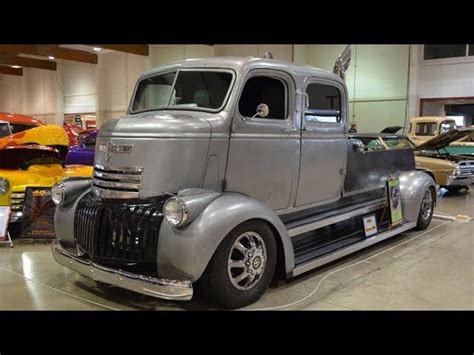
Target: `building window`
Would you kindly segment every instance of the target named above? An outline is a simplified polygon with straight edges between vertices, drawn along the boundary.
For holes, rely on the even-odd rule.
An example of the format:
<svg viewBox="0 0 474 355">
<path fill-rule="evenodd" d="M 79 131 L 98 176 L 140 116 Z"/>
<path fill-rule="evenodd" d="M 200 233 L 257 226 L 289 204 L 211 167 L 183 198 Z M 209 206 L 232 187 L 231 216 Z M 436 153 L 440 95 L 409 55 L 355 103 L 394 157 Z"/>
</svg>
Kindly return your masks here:
<svg viewBox="0 0 474 355">
<path fill-rule="evenodd" d="M 474 55 L 474 49 L 471 45 L 468 51 L 468 45 L 464 44 L 459 45 L 424 45 L 424 60 L 441 59 L 446 58 L 450 58 L 465 57 L 468 55 Z"/>
<path fill-rule="evenodd" d="M 470 56 L 474 56 L 474 44 L 470 44 L 468 45 L 469 47 L 468 55 Z"/>
</svg>

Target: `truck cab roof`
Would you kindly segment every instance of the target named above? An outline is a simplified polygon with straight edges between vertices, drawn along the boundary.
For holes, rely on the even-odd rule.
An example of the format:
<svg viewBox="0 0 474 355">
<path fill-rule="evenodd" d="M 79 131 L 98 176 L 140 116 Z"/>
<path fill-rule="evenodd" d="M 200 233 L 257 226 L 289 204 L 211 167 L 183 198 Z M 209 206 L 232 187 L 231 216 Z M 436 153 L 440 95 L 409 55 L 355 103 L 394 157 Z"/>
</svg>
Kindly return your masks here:
<svg viewBox="0 0 474 355">
<path fill-rule="evenodd" d="M 159 66 L 143 73 L 141 77 L 147 77 L 164 71 L 181 68 L 208 68 L 229 69 L 233 70 L 239 74 L 257 68 L 281 70 L 293 75 L 302 76 L 313 76 L 324 77 L 341 82 L 344 82 L 339 76 L 329 71 L 313 67 L 309 65 L 301 65 L 289 62 L 272 59 L 267 59 L 255 57 L 240 57 L 224 56 L 222 57 L 217 57 L 190 59 L 179 61 L 164 65 Z"/>
</svg>

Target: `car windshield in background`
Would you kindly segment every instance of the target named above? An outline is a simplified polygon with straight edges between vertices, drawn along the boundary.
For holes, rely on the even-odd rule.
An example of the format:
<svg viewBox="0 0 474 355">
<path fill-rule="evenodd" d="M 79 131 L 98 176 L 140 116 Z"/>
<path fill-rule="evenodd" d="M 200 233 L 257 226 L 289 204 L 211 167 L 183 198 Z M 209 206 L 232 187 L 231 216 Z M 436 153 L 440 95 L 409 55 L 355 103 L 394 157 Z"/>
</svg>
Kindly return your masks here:
<svg viewBox="0 0 474 355">
<path fill-rule="evenodd" d="M 131 113 L 136 113 L 146 111 L 164 109 L 216 110 L 219 110 L 223 105 L 232 81 L 232 74 L 228 72 L 218 71 L 181 70 L 181 71 L 164 74 L 144 79 L 139 84 L 133 101 Z"/>
<path fill-rule="evenodd" d="M 441 123 L 439 129 L 440 134 L 446 133 L 450 131 L 451 130 L 456 129 L 456 126 L 455 121 L 445 121 Z"/>
<path fill-rule="evenodd" d="M 12 132 L 11 131 L 10 125 L 7 123 L 0 123 L 0 138 L 2 138 L 11 135 Z"/>
<path fill-rule="evenodd" d="M 412 149 L 416 146 L 406 138 L 402 137 L 384 137 L 383 140 L 389 149 Z"/>
</svg>

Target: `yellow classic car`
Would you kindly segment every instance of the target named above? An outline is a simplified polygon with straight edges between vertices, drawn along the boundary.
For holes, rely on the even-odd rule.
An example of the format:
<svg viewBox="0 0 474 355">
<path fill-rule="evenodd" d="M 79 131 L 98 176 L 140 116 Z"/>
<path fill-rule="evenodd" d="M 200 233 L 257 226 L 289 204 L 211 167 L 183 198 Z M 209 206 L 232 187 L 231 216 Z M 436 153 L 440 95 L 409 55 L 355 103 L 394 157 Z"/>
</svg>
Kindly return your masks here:
<svg viewBox="0 0 474 355">
<path fill-rule="evenodd" d="M 0 206 L 11 206 L 12 212 L 10 222 L 18 222 L 23 214 L 23 207 L 25 196 L 25 192 L 28 187 L 51 187 L 66 177 L 88 177 L 92 175 L 92 167 L 88 166 L 76 165 L 62 166 L 68 146 L 68 140 L 66 132 L 62 127 L 51 125 L 44 125 L 0 138 Z"/>
<path fill-rule="evenodd" d="M 461 130 L 453 129 L 417 146 L 407 137 L 390 133 L 360 134 L 354 134 L 350 136 L 350 139 L 361 141 L 366 150 L 403 149 L 413 149 L 415 157 L 416 169 L 422 170 L 431 175 L 438 185 L 452 191 L 456 191 L 465 188 L 469 188 L 470 184 L 474 183 L 474 158 L 469 156 L 451 155 L 443 149 L 453 141 L 461 139 L 473 133 L 474 129 L 467 129 Z M 397 131 L 394 128 L 391 132 Z"/>
<path fill-rule="evenodd" d="M 456 129 L 456 123 L 453 119 L 443 116 L 427 116 L 423 117 L 416 117 L 411 119 L 409 124 L 407 136 L 417 145 L 427 142 L 435 137 L 448 132 L 451 130 Z M 472 134 L 457 140 L 453 141 L 447 146 L 443 148 L 452 155 L 467 155 L 474 156 L 474 135 Z"/>
</svg>

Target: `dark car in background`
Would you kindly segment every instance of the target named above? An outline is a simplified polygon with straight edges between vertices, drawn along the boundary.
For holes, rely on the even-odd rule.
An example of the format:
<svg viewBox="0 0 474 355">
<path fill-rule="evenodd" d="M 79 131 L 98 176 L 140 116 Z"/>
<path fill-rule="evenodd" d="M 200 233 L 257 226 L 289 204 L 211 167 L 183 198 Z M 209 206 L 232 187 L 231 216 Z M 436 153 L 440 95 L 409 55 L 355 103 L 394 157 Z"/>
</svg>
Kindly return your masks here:
<svg viewBox="0 0 474 355">
<path fill-rule="evenodd" d="M 65 164 L 70 165 L 70 164 L 93 165 L 96 140 L 97 135 L 97 131 L 92 131 L 76 145 L 70 147 L 68 154 L 66 158 Z"/>
</svg>

